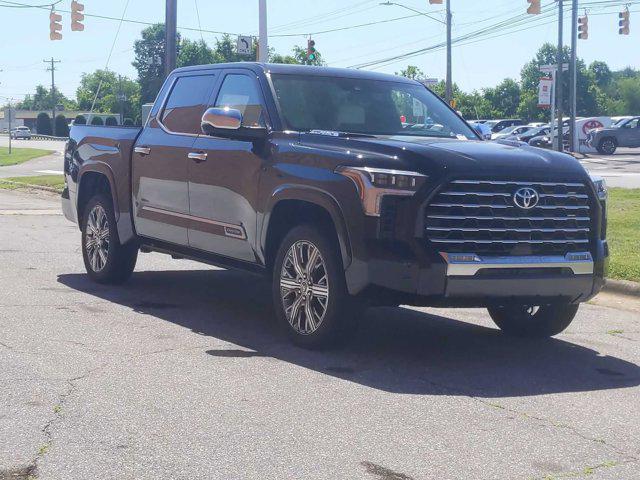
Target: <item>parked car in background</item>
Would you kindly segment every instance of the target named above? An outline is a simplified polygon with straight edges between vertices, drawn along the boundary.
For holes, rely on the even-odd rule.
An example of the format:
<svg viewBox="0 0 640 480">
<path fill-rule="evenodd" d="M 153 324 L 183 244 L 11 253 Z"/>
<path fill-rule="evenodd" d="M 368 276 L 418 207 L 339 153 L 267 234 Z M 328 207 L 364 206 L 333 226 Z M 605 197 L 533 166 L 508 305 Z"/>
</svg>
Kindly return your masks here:
<svg viewBox="0 0 640 480">
<path fill-rule="evenodd" d="M 482 123 L 475 121 L 477 122 L 470 122 L 470 124 L 479 135 L 485 140 L 490 140 L 492 135 L 491 128 L 484 123 Z"/>
<path fill-rule="evenodd" d="M 612 126 L 614 126 L 623 122 L 630 119 L 635 118 L 632 116 L 618 116 L 614 117 L 611 117 L 612 123 L 611 127 Z"/>
<path fill-rule="evenodd" d="M 544 148 L 549 149 L 554 148 L 549 134 L 536 136 L 529 140 L 529 145 L 540 148 Z M 569 146 L 569 128 L 565 127 L 563 130 L 563 147 L 566 151 Z M 556 127 L 554 130 L 555 134 L 554 136 L 558 136 L 558 130 Z"/>
<path fill-rule="evenodd" d="M 489 126 L 490 126 L 493 133 L 497 133 L 506 128 L 512 126 L 520 125 L 524 125 L 526 123 L 520 119 L 500 119 L 498 120 L 490 120 L 484 123 Z"/>
<path fill-rule="evenodd" d="M 537 127 L 535 128 L 542 127 L 548 125 L 548 123 L 546 122 L 531 122 L 527 125 L 531 127 Z"/>
<path fill-rule="evenodd" d="M 511 126 L 491 135 L 491 139 L 495 140 L 518 135 L 523 134 L 534 127 L 523 125 L 517 126 Z"/>
<path fill-rule="evenodd" d="M 32 135 L 31 131 L 28 127 L 24 126 L 20 126 L 15 128 L 11 130 L 11 135 L 10 133 L 11 138 L 16 139 L 25 139 L 30 140 Z"/>
<path fill-rule="evenodd" d="M 520 135 L 515 136 L 514 140 L 521 141 L 527 143 L 533 138 L 535 137 L 549 135 L 551 130 L 548 124 L 543 126 L 531 128 L 524 133 Z M 511 137 L 507 139 L 512 139 Z"/>
<path fill-rule="evenodd" d="M 590 131 L 587 136 L 587 145 L 593 148 L 596 148 L 599 153 L 604 154 L 613 154 L 618 147 L 640 147 L 640 115 L 620 122 L 609 128 L 598 128 Z"/>
</svg>

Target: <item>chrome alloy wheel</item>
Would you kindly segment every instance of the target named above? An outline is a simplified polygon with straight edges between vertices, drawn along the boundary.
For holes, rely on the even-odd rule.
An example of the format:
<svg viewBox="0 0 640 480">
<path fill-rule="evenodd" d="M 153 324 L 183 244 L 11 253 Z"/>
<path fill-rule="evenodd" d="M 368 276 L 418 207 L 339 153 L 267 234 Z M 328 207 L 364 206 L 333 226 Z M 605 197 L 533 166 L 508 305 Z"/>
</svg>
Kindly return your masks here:
<svg viewBox="0 0 640 480">
<path fill-rule="evenodd" d="M 329 281 L 325 262 L 317 247 L 308 241 L 297 241 L 289 248 L 282 266 L 280 277 L 280 287 L 281 297 L 287 320 L 296 332 L 305 335 L 314 333 L 320 326 L 326 313 L 329 299 Z"/>
<path fill-rule="evenodd" d="M 99 272 L 106 266 L 108 255 L 110 237 L 108 219 L 104 208 L 100 205 L 95 205 L 88 216 L 87 223 L 85 229 L 85 247 L 91 268 L 95 272 Z"/>
</svg>

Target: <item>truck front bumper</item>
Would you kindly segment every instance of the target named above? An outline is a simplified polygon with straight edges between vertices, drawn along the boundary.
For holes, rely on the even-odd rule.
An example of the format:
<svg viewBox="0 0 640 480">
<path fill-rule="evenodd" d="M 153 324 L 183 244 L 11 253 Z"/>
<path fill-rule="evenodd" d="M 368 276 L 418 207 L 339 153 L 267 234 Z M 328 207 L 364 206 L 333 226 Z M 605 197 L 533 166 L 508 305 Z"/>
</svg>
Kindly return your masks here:
<svg viewBox="0 0 640 480">
<path fill-rule="evenodd" d="M 380 288 L 391 295 L 396 294 L 403 303 L 422 305 L 454 306 L 488 306 L 503 303 L 507 301 L 537 304 L 558 302 L 569 303 L 585 302 L 597 294 L 603 287 L 608 263 L 608 249 L 606 241 L 599 241 L 595 255 L 590 252 L 570 253 L 564 256 L 510 256 L 502 257 L 482 256 L 471 253 L 465 254 L 440 252 L 436 255 L 426 255 L 419 258 L 412 255 L 392 255 L 387 252 L 381 257 L 371 258 L 366 262 L 353 261 L 346 273 L 349 290 L 353 294 L 372 290 L 375 295 Z"/>
</svg>

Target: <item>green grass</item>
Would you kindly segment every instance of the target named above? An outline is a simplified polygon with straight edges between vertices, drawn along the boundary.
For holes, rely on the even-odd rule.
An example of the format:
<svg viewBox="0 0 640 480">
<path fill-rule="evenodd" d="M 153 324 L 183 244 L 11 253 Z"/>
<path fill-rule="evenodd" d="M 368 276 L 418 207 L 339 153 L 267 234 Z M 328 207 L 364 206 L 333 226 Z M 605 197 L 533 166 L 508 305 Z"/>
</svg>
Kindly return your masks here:
<svg viewBox="0 0 640 480">
<path fill-rule="evenodd" d="M 25 148 L 12 148 L 12 152 L 10 156 L 8 152 L 8 147 L 0 147 L 0 167 L 19 164 L 33 159 L 54 153 L 53 151 L 49 150 Z"/>
<path fill-rule="evenodd" d="M 610 278 L 640 282 L 640 189 L 622 189 L 616 188 L 609 190 L 609 207 L 608 238 L 610 253 L 610 265 L 609 274 Z"/>
<path fill-rule="evenodd" d="M 16 177 L 0 179 L 0 188 L 5 189 L 14 189 L 26 187 L 34 185 L 39 186 L 44 186 L 52 188 L 61 193 L 64 187 L 64 175 L 42 175 L 40 176 Z"/>
</svg>

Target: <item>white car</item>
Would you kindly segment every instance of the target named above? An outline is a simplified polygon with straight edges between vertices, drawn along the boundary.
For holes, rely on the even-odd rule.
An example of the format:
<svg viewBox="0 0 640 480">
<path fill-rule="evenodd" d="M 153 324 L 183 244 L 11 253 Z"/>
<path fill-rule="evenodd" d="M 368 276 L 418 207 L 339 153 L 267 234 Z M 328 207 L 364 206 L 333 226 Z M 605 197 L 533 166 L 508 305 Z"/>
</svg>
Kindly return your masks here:
<svg viewBox="0 0 640 480">
<path fill-rule="evenodd" d="M 13 129 L 12 129 L 10 134 L 11 138 L 16 139 L 25 139 L 30 140 L 32 135 L 31 131 L 28 127 L 24 126 L 20 126 Z"/>
<path fill-rule="evenodd" d="M 511 136 L 518 136 L 535 127 L 524 125 L 519 125 L 517 126 L 511 126 L 504 129 L 496 133 L 493 133 L 491 137 L 492 140 L 495 140 Z"/>
</svg>

